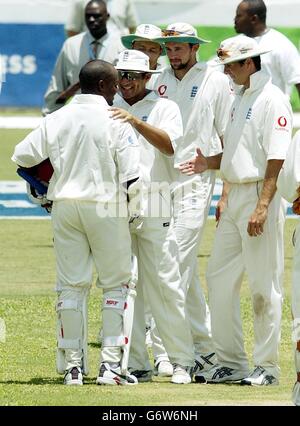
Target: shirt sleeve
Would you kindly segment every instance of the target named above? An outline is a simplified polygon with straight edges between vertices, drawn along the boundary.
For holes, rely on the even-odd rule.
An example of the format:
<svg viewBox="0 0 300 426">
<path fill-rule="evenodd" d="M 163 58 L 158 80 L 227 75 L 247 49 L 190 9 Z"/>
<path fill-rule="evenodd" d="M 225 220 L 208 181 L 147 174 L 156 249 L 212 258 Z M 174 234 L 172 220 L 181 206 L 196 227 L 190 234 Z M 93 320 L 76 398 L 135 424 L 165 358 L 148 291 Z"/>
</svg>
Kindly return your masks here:
<svg viewBox="0 0 300 426">
<path fill-rule="evenodd" d="M 63 105 L 59 104 L 56 104 L 56 100 L 60 93 L 64 91 L 70 84 L 67 78 L 68 72 L 67 74 L 68 66 L 67 64 L 68 60 L 68 55 L 66 54 L 67 46 L 65 42 L 57 59 L 51 79 L 48 87 L 44 97 L 45 104 L 42 110 L 44 115 L 48 114 L 58 109 Z"/>
<path fill-rule="evenodd" d="M 49 157 L 47 147 L 46 131 L 45 122 L 45 118 L 39 127 L 33 131 L 22 141 L 16 146 L 12 158 L 11 156 L 12 161 L 16 163 L 20 166 L 28 168 L 36 165 L 40 163 L 44 160 Z"/>
<path fill-rule="evenodd" d="M 263 138 L 263 146 L 267 156 L 267 160 L 276 159 L 285 159 L 287 151 L 291 141 L 292 133 L 292 112 L 290 104 L 281 91 L 278 89 L 266 105 Z"/>
<path fill-rule="evenodd" d="M 174 151 L 179 142 L 183 136 L 183 128 L 182 119 L 179 107 L 175 102 L 168 100 L 161 100 L 159 104 L 159 108 L 153 110 L 157 116 L 153 120 L 149 118 L 149 122 L 153 123 L 153 125 L 166 132 L 170 138 L 172 146 Z"/>
<path fill-rule="evenodd" d="M 116 152 L 116 156 L 115 160 L 119 174 L 119 179 L 120 183 L 124 183 L 128 181 L 139 177 L 140 173 L 139 167 L 140 159 L 140 150 L 137 138 L 134 131 L 130 125 L 126 123 L 116 123 L 118 126 L 118 130 L 116 133 L 117 139 Z"/>
<path fill-rule="evenodd" d="M 65 24 L 65 29 L 68 31 L 72 31 L 80 33 L 80 32 L 84 31 L 85 27 L 84 13 L 85 7 L 88 2 L 88 0 L 73 0 L 69 8 L 69 12 L 66 25 Z"/>
<path fill-rule="evenodd" d="M 127 28 L 132 28 L 137 26 L 137 15 L 135 7 L 132 1 L 133 0 L 128 0 L 127 13 L 126 20 L 126 24 Z"/>
<path fill-rule="evenodd" d="M 300 130 L 295 135 L 290 145 L 282 168 L 278 177 L 277 184 L 277 188 L 279 192 L 287 201 L 292 202 L 299 197 L 297 190 L 300 185 Z"/>
<path fill-rule="evenodd" d="M 290 40 L 286 39 L 284 44 L 281 49 L 275 50 L 274 54 L 282 76 L 284 81 L 289 85 L 292 85 L 300 83 L 300 56 L 298 50 Z"/>
<path fill-rule="evenodd" d="M 218 84 L 219 88 L 216 100 L 215 107 L 214 115 L 215 127 L 217 131 L 219 137 L 223 137 L 225 132 L 226 127 L 229 119 L 230 112 L 234 99 L 234 95 L 232 87 L 230 86 L 230 82 L 228 77 L 221 74 Z"/>
</svg>

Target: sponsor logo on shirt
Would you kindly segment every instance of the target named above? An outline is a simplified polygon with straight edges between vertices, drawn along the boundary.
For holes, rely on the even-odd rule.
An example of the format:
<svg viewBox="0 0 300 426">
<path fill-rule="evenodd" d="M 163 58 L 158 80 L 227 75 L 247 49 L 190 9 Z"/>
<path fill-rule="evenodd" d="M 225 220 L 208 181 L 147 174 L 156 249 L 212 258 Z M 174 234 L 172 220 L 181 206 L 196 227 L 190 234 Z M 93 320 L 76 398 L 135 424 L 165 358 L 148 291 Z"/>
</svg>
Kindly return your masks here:
<svg viewBox="0 0 300 426">
<path fill-rule="evenodd" d="M 252 109 L 251 106 L 248 110 L 247 114 L 246 115 L 246 119 L 248 122 L 251 118 L 252 114 Z"/>
<path fill-rule="evenodd" d="M 162 85 L 157 88 L 159 89 L 157 89 L 160 96 L 163 97 L 167 89 L 167 86 L 166 85 Z"/>
<path fill-rule="evenodd" d="M 277 121 L 277 127 L 276 125 L 275 129 L 281 131 L 289 132 L 289 128 L 287 128 L 287 122 L 288 124 L 286 117 L 282 116 L 280 116 Z"/>
<path fill-rule="evenodd" d="M 105 301 L 105 305 L 112 306 L 116 306 L 120 303 L 119 302 L 118 300 L 108 299 Z"/>
<path fill-rule="evenodd" d="M 148 116 L 142 116 L 141 120 L 145 122 L 147 122 Z"/>
<path fill-rule="evenodd" d="M 192 88 L 190 97 L 193 98 L 196 96 L 198 90 L 198 86 L 193 86 Z"/>
<path fill-rule="evenodd" d="M 282 116 L 280 117 L 279 117 L 278 121 L 278 125 L 281 127 L 286 127 L 287 123 L 287 119 L 283 116 Z"/>
</svg>

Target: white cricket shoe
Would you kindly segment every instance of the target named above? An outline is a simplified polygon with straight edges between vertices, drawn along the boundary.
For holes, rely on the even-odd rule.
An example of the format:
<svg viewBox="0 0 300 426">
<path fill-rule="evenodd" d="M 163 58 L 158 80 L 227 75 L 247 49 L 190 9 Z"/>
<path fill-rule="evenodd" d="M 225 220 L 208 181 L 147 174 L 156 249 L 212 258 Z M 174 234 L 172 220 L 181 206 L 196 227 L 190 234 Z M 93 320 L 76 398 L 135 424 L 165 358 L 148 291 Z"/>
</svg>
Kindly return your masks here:
<svg viewBox="0 0 300 426">
<path fill-rule="evenodd" d="M 263 386 L 276 385 L 280 384 L 279 383 L 278 379 L 266 371 L 263 367 L 257 366 L 254 370 L 249 376 L 244 378 L 241 382 L 241 386 L 242 385 Z"/>
<path fill-rule="evenodd" d="M 122 376 L 120 366 L 116 368 L 112 368 L 109 364 L 110 363 L 103 363 L 100 365 L 100 369 L 99 374 L 96 380 L 96 384 L 101 385 L 134 385 L 138 384 L 136 377 L 131 374 L 127 372 L 127 374 Z"/>
<path fill-rule="evenodd" d="M 300 382 L 297 381 L 294 386 L 293 389 L 292 396 L 292 400 L 295 406 L 300 406 Z"/>
<path fill-rule="evenodd" d="M 217 365 L 217 359 L 216 355 L 213 351 L 212 353 L 206 355 L 202 355 L 200 354 L 196 355 L 195 362 L 193 370 L 194 374 L 198 374 L 198 373 L 211 370 L 211 369 Z"/>
<path fill-rule="evenodd" d="M 195 375 L 195 381 L 198 383 L 239 383 L 243 379 L 249 375 L 249 371 L 243 371 L 230 368 L 222 366 L 218 364 L 208 370 L 200 372 Z"/>
<path fill-rule="evenodd" d="M 175 384 L 187 384 L 191 383 L 192 379 L 191 375 L 192 373 L 192 367 L 182 366 L 178 364 L 173 364 L 173 373 L 172 377 L 171 382 Z"/>
<path fill-rule="evenodd" d="M 154 374 L 155 376 L 166 377 L 171 377 L 173 374 L 173 366 L 169 361 L 165 360 L 161 361 L 155 362 L 154 370 Z"/>
<path fill-rule="evenodd" d="M 82 372 L 80 367 L 73 367 L 68 370 L 66 370 L 64 378 L 64 384 L 67 385 L 83 385 L 83 379 Z"/>
</svg>

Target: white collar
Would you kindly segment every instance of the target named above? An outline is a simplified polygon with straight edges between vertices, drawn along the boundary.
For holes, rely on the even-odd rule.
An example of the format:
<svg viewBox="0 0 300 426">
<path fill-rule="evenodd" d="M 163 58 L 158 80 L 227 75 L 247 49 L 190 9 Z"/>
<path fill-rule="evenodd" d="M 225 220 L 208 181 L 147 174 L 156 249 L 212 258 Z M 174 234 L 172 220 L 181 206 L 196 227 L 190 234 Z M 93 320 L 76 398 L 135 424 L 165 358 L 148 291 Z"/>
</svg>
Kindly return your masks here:
<svg viewBox="0 0 300 426">
<path fill-rule="evenodd" d="M 78 94 L 73 97 L 74 98 L 70 101 L 70 105 L 71 103 L 78 104 L 99 104 L 104 106 L 108 106 L 108 104 L 103 96 L 99 95 L 91 94 Z"/>
</svg>

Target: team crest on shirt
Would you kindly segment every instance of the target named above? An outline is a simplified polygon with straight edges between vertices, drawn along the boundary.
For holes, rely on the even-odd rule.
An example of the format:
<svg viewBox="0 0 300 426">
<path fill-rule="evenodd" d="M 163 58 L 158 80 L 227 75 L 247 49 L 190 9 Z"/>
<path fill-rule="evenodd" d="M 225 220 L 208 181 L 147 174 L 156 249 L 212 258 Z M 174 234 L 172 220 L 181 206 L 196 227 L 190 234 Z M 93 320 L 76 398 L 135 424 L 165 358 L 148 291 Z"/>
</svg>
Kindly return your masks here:
<svg viewBox="0 0 300 426">
<path fill-rule="evenodd" d="M 230 119 L 231 117 L 231 122 L 235 121 L 234 120 L 234 118 L 235 108 L 233 108 L 231 112 Z"/>
<path fill-rule="evenodd" d="M 196 96 L 198 90 L 198 86 L 193 86 L 192 88 L 190 97 L 193 98 Z"/>
<path fill-rule="evenodd" d="M 252 113 L 252 109 L 251 106 L 248 110 L 247 114 L 246 115 L 246 121 L 249 121 L 251 119 Z"/>
</svg>

